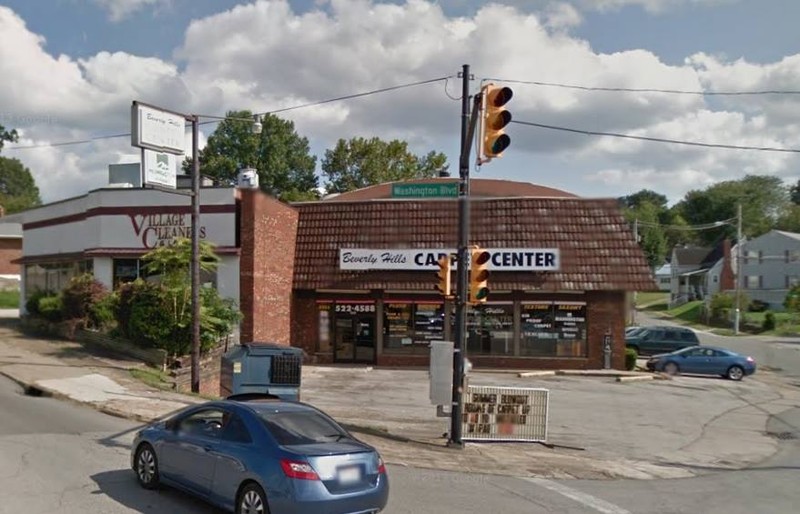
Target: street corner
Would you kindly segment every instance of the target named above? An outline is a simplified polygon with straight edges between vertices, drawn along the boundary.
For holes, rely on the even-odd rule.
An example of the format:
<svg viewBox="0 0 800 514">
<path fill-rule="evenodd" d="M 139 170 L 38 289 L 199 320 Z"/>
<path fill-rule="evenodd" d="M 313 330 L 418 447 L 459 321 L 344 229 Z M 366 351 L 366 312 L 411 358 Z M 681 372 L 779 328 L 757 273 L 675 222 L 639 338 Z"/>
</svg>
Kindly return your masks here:
<svg viewBox="0 0 800 514">
<path fill-rule="evenodd" d="M 690 469 L 633 459 L 595 457 L 580 449 L 535 443 L 466 443 L 461 447 L 449 447 L 444 439 L 436 441 L 401 440 L 363 433 L 356 433 L 358 438 L 378 449 L 388 464 L 412 468 L 466 473 L 478 476 L 490 475 L 560 479 L 604 480 L 627 479 L 645 480 L 668 478 L 688 478 L 696 475 Z"/>
</svg>

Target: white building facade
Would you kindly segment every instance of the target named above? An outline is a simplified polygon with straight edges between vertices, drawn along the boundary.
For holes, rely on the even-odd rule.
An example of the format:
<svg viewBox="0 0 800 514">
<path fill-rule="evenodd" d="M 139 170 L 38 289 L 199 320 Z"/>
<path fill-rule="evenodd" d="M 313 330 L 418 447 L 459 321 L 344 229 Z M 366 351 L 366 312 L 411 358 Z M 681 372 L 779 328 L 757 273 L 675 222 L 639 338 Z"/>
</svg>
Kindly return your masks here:
<svg viewBox="0 0 800 514">
<path fill-rule="evenodd" d="M 15 215 L 23 225 L 24 235 L 21 263 L 21 293 L 23 310 L 25 301 L 35 291 L 59 292 L 73 276 L 89 271 L 109 289 L 146 275 L 141 257 L 158 246 L 171 244 L 176 238 L 191 237 L 190 196 L 149 189 L 127 188 L 106 188 L 92 191 L 82 196 L 50 204 Z M 199 230 L 200 239 L 213 243 L 222 261 L 215 275 L 203 276 L 203 282 L 213 284 L 222 296 L 239 301 L 239 273 L 240 251 L 238 243 L 236 188 L 202 188 Z"/>
</svg>

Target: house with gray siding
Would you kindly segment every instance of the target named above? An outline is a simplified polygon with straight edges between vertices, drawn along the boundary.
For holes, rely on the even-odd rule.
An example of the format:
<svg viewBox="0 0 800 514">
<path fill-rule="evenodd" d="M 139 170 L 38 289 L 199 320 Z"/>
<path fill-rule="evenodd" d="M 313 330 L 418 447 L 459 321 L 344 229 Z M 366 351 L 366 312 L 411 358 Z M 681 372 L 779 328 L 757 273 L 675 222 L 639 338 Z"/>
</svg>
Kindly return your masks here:
<svg viewBox="0 0 800 514">
<path fill-rule="evenodd" d="M 787 292 L 792 286 L 800 282 L 800 234 L 777 230 L 773 230 L 745 243 L 743 247 L 742 266 L 742 288 L 750 300 L 758 300 L 769 304 L 770 309 L 779 310 L 783 308 L 783 302 Z"/>
</svg>

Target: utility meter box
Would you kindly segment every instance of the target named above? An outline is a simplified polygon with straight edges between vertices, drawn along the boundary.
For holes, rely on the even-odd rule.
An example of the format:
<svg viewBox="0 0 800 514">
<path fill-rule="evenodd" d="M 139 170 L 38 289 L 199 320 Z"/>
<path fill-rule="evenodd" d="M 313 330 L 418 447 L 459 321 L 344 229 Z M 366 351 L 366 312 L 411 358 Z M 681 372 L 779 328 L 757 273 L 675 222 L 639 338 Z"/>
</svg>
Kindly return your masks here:
<svg viewBox="0 0 800 514">
<path fill-rule="evenodd" d="M 452 404 L 453 365 L 454 347 L 454 343 L 449 341 L 432 341 L 430 345 L 430 367 L 429 371 L 430 379 L 430 400 L 433 405 L 438 405 L 445 406 L 449 409 Z"/>
<path fill-rule="evenodd" d="M 265 393 L 274 395 L 286 400 L 299 401 L 300 397 L 301 376 L 303 351 L 299 348 L 272 343 L 249 342 L 234 347 L 222 357 L 220 384 L 222 397 L 246 393 Z"/>
</svg>

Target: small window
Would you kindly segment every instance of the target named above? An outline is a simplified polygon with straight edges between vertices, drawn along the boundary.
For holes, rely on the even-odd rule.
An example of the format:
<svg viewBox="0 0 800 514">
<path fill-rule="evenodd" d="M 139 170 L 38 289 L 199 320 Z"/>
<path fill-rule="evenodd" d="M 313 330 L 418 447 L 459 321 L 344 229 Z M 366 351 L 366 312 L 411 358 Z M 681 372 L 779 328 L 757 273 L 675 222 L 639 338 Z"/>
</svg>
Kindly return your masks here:
<svg viewBox="0 0 800 514">
<path fill-rule="evenodd" d="M 694 332 L 687 331 L 683 331 L 680 335 L 681 340 L 685 342 L 698 342 L 698 338 Z"/>
<path fill-rule="evenodd" d="M 670 341 L 676 341 L 680 340 L 680 337 L 678 332 L 673 330 L 666 330 L 665 333 L 664 339 Z"/>
<path fill-rule="evenodd" d="M 181 420 L 179 423 L 178 431 L 186 435 L 199 436 L 218 438 L 223 429 L 229 415 L 220 409 L 205 409 L 194 413 Z"/>
<path fill-rule="evenodd" d="M 233 442 L 240 443 L 251 443 L 252 439 L 248 430 L 241 418 L 232 414 L 222 434 L 222 439 Z"/>
</svg>

